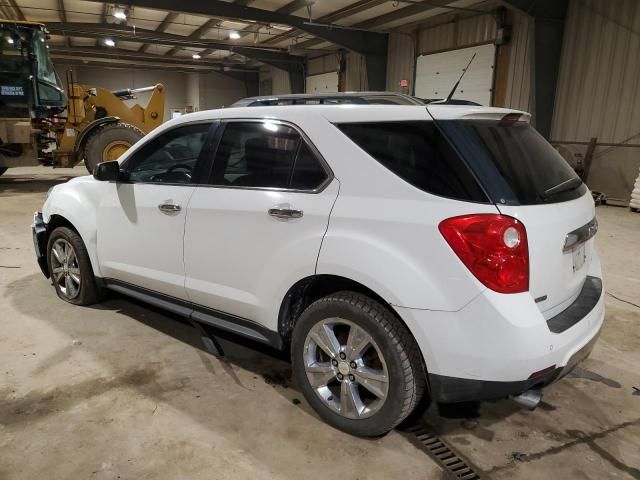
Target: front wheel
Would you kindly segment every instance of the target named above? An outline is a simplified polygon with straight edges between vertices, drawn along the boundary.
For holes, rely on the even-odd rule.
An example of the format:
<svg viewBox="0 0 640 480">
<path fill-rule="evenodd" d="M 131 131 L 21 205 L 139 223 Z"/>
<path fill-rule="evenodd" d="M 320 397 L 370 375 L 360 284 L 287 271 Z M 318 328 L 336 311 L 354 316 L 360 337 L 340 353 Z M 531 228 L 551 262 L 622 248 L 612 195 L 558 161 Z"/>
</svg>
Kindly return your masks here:
<svg viewBox="0 0 640 480">
<path fill-rule="evenodd" d="M 426 382 L 421 357 L 415 341 L 406 327 L 387 309 L 373 299 L 355 292 L 340 292 L 316 301 L 304 311 L 294 329 L 292 341 L 292 366 L 296 381 L 309 403 L 326 422 L 339 429 L 358 436 L 375 436 L 385 434 L 404 420 L 414 409 L 422 397 Z"/>
<path fill-rule="evenodd" d="M 58 296 L 67 302 L 78 305 L 89 305 L 95 303 L 101 299 L 103 292 L 97 285 L 86 248 L 80 236 L 73 230 L 67 227 L 58 227 L 50 234 L 47 246 L 47 260 L 52 282 Z"/>
</svg>

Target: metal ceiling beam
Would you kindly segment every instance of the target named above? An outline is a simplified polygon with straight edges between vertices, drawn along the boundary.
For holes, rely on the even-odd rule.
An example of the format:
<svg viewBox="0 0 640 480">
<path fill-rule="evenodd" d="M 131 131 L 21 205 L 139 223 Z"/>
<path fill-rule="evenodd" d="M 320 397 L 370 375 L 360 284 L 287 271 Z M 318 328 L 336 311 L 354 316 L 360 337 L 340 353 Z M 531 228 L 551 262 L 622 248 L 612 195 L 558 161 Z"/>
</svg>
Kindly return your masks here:
<svg viewBox="0 0 640 480">
<path fill-rule="evenodd" d="M 568 0 L 505 0 L 500 3 L 520 14 L 524 14 L 532 18 L 533 28 L 532 56 L 533 60 L 531 76 L 531 88 L 533 92 L 533 122 L 537 130 L 546 138 L 550 138 L 559 69 L 565 22 L 568 5 Z"/>
<path fill-rule="evenodd" d="M 169 27 L 171 23 L 175 21 L 179 14 L 175 12 L 169 12 L 158 26 L 154 31 L 159 32 L 163 32 Z M 149 44 L 143 44 L 139 50 L 139 52 L 143 53 L 147 51 Z"/>
<path fill-rule="evenodd" d="M 308 4 L 308 0 L 293 0 L 293 1 L 276 10 L 276 13 L 286 14 L 290 14 L 304 7 Z M 252 33 L 256 33 L 264 26 L 261 24 L 254 24 L 244 28 L 240 33 L 242 38 Z M 291 29 L 294 31 L 296 29 Z"/>
<path fill-rule="evenodd" d="M 445 7 L 453 1 L 451 0 L 427 0 L 406 7 L 398 8 L 385 14 L 354 24 L 350 27 L 367 30 L 375 28 L 408 17 L 435 9 Z M 296 45 L 301 48 L 310 48 L 324 42 L 318 39 L 313 39 Z"/>
<path fill-rule="evenodd" d="M 143 62 L 160 63 L 165 65 L 187 65 L 192 67 L 225 68 L 232 68 L 244 71 L 256 71 L 249 69 L 243 68 L 243 64 L 238 63 L 215 61 L 195 61 L 189 58 L 184 58 L 174 57 L 168 58 L 164 55 L 141 53 L 131 50 L 112 48 L 84 47 L 57 48 L 52 46 L 49 53 L 58 57 L 62 56 L 73 57 L 88 61 L 99 59 L 112 60 L 122 62 L 129 62 L 130 67 L 132 61 L 139 62 Z"/>
<path fill-rule="evenodd" d="M 311 23 L 301 17 L 226 2 L 222 0 L 183 0 L 178 4 L 173 0 L 128 0 L 129 5 L 141 7 L 173 11 L 177 9 L 182 12 L 197 15 L 202 15 L 269 23 L 276 23 L 288 25 L 343 47 L 365 55 L 365 60 L 369 84 L 369 88 L 376 90 L 384 90 L 386 82 L 386 70 L 388 34 L 346 29 L 336 26 L 319 25 Z M 290 68 L 289 71 L 293 92 L 301 92 L 300 86 L 304 84 L 303 72 Z"/>
<path fill-rule="evenodd" d="M 185 38 L 194 39 L 200 39 L 205 32 L 211 28 L 216 26 L 220 21 L 219 19 L 208 19 L 205 23 L 198 27 L 190 34 Z M 175 47 L 166 53 L 166 55 L 174 55 L 179 49 Z"/>
<path fill-rule="evenodd" d="M 61 22 L 67 22 L 66 11 L 64 4 L 64 0 L 57 0 L 58 8 L 58 12 Z M 66 47 L 70 46 L 69 42 L 69 38 L 66 36 L 64 36 L 64 42 Z"/>
<path fill-rule="evenodd" d="M 202 39 L 190 38 L 183 36 L 143 29 L 132 29 L 125 26 L 110 24 L 76 23 L 48 23 L 48 28 L 51 33 L 90 38 L 99 38 L 108 37 L 121 40 L 169 45 L 176 47 L 189 48 L 199 48 L 217 50 L 227 50 L 289 72 L 292 88 L 297 93 L 301 93 L 304 88 L 305 57 L 293 56 L 284 50 L 271 47 L 261 47 L 250 45 L 243 46 L 232 43 Z M 170 59 L 175 58 L 165 54 L 161 58 Z M 204 61 L 201 58 L 198 62 Z"/>
<path fill-rule="evenodd" d="M 317 22 L 326 23 L 334 22 L 349 17 L 366 10 L 388 2 L 390 0 L 361 0 L 353 4 L 347 6 L 316 19 Z M 294 37 L 299 34 L 299 30 L 292 30 L 273 37 L 261 43 L 266 45 L 278 43 L 286 39 Z"/>
<path fill-rule="evenodd" d="M 15 0 L 9 0 L 9 3 L 12 8 L 15 12 L 15 16 L 16 15 L 18 19 L 23 21 L 26 20 L 25 16 L 20 8 L 17 4 Z"/>
<path fill-rule="evenodd" d="M 363 54 L 371 53 L 376 54 L 386 52 L 387 36 L 380 33 L 351 30 L 343 28 L 311 24 L 304 18 L 288 14 L 284 14 L 272 11 L 245 6 L 220 0 L 182 0 L 178 3 L 174 0 L 128 0 L 128 4 L 132 6 L 181 12 L 198 15 L 222 17 L 232 19 L 248 20 L 266 23 L 276 23 L 288 25 L 299 29 L 328 41 Z M 105 0 L 89 0 L 96 2 L 104 3 Z"/>
<path fill-rule="evenodd" d="M 99 38 L 108 37 L 125 41 L 153 43 L 186 48 L 209 48 L 217 50 L 226 50 L 241 54 L 241 55 L 259 60 L 263 58 L 283 62 L 300 62 L 304 58 L 291 55 L 284 49 L 252 45 L 240 45 L 229 42 L 206 39 L 191 38 L 179 35 L 137 28 L 133 29 L 126 26 L 111 24 L 85 23 L 62 23 L 50 22 L 46 26 L 52 34 L 58 34 L 89 38 Z"/>
</svg>

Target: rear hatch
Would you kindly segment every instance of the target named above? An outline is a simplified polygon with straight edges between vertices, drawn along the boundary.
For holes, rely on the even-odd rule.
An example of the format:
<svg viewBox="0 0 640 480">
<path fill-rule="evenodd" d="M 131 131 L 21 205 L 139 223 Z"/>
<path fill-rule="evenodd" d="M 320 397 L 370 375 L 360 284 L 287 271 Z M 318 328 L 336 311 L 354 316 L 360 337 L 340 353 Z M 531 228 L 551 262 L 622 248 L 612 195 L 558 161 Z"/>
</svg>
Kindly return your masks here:
<svg viewBox="0 0 640 480">
<path fill-rule="evenodd" d="M 529 115 L 521 112 L 508 112 L 498 109 L 473 109 L 450 106 L 429 106 L 428 111 L 474 173 L 490 198 L 502 213 L 519 219 L 525 226 L 528 238 L 530 269 L 530 293 L 546 319 L 563 310 L 575 300 L 583 286 L 594 253 L 592 237 L 596 229 L 594 203 L 588 190 L 573 170 L 551 145 L 529 124 Z"/>
</svg>

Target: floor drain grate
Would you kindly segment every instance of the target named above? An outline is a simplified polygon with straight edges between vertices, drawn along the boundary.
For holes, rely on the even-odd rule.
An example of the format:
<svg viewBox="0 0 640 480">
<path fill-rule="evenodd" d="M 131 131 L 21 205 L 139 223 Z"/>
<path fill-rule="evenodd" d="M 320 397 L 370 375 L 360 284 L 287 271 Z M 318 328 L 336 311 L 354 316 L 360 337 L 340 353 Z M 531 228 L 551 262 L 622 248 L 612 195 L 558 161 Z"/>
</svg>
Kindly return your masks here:
<svg viewBox="0 0 640 480">
<path fill-rule="evenodd" d="M 466 461 L 461 458 L 442 440 L 436 435 L 430 432 L 425 426 L 418 425 L 408 428 L 405 432 L 412 436 L 435 461 L 446 471 L 456 479 L 465 480 L 481 480 L 480 476 Z"/>
</svg>

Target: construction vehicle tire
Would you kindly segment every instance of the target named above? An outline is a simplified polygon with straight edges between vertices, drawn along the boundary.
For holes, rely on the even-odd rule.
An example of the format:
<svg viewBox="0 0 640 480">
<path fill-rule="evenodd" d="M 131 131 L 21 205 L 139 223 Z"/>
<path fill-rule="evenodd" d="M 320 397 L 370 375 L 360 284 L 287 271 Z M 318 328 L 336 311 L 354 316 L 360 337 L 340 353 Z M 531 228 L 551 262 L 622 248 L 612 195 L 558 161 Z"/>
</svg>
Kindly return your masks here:
<svg viewBox="0 0 640 480">
<path fill-rule="evenodd" d="M 0 167 L 0 176 L 4 174 L 7 171 L 8 167 Z"/>
<path fill-rule="evenodd" d="M 127 123 L 118 122 L 116 123 L 109 123 L 99 126 L 89 136 L 86 141 L 84 151 L 84 157 L 85 165 L 89 173 L 92 174 L 94 169 L 97 164 L 102 162 L 116 160 L 129 148 L 144 136 L 144 132 L 132 125 Z"/>
</svg>

